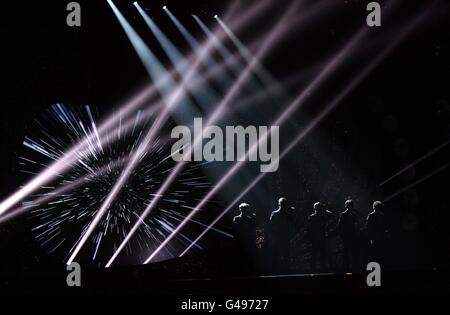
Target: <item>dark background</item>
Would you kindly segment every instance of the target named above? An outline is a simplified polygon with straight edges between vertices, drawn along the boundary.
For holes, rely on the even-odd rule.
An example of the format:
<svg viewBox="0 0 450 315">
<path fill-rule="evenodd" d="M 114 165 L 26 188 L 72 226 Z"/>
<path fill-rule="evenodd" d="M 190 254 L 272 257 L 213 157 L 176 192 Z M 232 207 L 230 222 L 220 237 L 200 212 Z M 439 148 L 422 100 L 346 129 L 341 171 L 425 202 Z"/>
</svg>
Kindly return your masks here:
<svg viewBox="0 0 450 315">
<path fill-rule="evenodd" d="M 450 71 L 449 4 L 444 1 L 435 1 L 435 5 L 423 24 L 409 36 L 328 116 L 301 146 L 286 159 L 279 171 L 268 179 L 266 184 L 272 186 L 273 194 L 263 201 L 268 212 L 276 207 L 275 200 L 285 194 L 302 214 L 307 215 L 314 201 L 322 199 L 334 210 L 340 210 L 346 197 L 355 198 L 363 213 L 369 211 L 371 201 L 384 198 L 424 177 L 449 161 L 449 146 L 445 148 L 382 188 L 378 188 L 378 183 L 450 138 L 450 99 L 448 81 Z M 29 122 L 51 104 L 62 102 L 70 104 L 92 104 L 110 110 L 146 82 L 146 74 L 106 1 L 80 1 L 82 8 L 82 28 L 71 28 L 65 25 L 67 1 L 15 4 L 11 2 L 1 4 L 1 75 L 0 140 L 1 146 L 0 181 L 0 197 L 5 198 L 22 184 L 17 175 L 18 154 Z M 399 223 L 404 241 L 401 270 L 440 270 L 448 268 L 450 248 L 448 182 L 449 168 L 406 190 L 387 204 Z M 267 56 L 265 64 L 275 77 L 282 79 L 327 55 L 329 50 L 340 46 L 366 20 L 365 6 L 368 1 L 337 1 L 336 10 L 299 32 L 292 35 Z M 30 277 L 55 274 L 55 284 L 62 281 L 63 267 L 47 257 L 35 242 L 24 222 L 20 219 L 1 227 L 1 269 L 5 277 L 4 286 L 11 286 Z M 174 39 L 178 36 L 160 8 L 166 4 L 191 30 L 196 28 L 189 14 L 199 14 L 212 24 L 212 15 L 225 11 L 227 1 L 169 1 L 141 1 L 142 5 L 154 13 L 159 26 L 173 32 Z M 156 273 L 171 276 L 199 272 L 221 275 L 216 263 L 224 253 L 212 250 L 184 260 L 143 268 L 120 270 L 118 274 L 137 274 L 148 271 L 149 279 Z M 278 1 L 273 9 L 239 34 L 244 43 L 258 30 L 273 21 L 274 11 L 281 11 L 290 1 Z M 432 1 L 414 2 L 401 1 L 394 18 L 385 22 L 387 28 L 421 10 Z M 137 19 L 130 1 L 115 1 L 116 5 L 130 18 Z M 317 109 L 312 101 L 304 111 L 313 116 Z M 324 95 L 340 86 L 331 83 L 322 90 Z M 295 96 L 304 81 L 290 88 L 291 94 Z M 365 193 L 359 197 L 349 188 L 356 186 Z M 250 1 L 242 4 L 243 9 L 251 5 Z M 342 181 L 347 183 L 345 187 L 336 187 Z M 316 170 L 313 175 L 304 176 L 311 170 Z M 145 25 L 138 23 L 143 34 Z M 163 53 L 154 47 L 163 60 Z M 360 61 L 355 60 L 355 67 L 360 66 Z M 291 119 L 302 121 L 304 116 Z M 183 41 L 175 41 L 183 48 Z M 325 284 L 335 280 L 323 280 Z"/>
</svg>

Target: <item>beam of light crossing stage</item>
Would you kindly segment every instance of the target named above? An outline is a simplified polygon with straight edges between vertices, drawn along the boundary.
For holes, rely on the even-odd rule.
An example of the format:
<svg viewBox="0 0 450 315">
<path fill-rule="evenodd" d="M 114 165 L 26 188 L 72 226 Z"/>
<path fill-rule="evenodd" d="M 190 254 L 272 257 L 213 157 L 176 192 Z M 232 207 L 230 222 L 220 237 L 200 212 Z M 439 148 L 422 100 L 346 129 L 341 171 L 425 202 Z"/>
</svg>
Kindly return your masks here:
<svg viewBox="0 0 450 315">
<path fill-rule="evenodd" d="M 153 209 L 165 192 L 183 169 L 187 162 L 181 161 L 177 165 L 163 183 L 161 187 L 142 214 L 140 220 L 138 220 L 106 265 L 106 267 L 110 267 L 128 242 L 148 215 Z M 226 109 L 226 105 L 234 98 L 239 91 L 243 82 L 248 78 L 251 72 L 254 62 L 252 62 L 239 77 L 227 93 L 224 98 L 209 117 L 206 126 L 209 126 L 217 122 L 221 117 Z M 271 46 L 284 26 L 284 21 L 288 19 L 292 11 L 288 11 L 281 19 L 265 40 L 263 46 L 258 53 L 258 57 L 261 58 Z M 183 156 L 190 156 L 192 152 L 202 141 L 202 136 L 196 137 L 192 146 L 190 146 Z M 161 246 L 155 251 L 159 252 Z M 177 233 L 172 232 L 171 235 L 175 235 Z M 174 230 L 178 233 L 178 228 Z M 184 219 L 180 225 L 183 225 Z M 191 219 L 190 217 L 187 221 Z"/>
<path fill-rule="evenodd" d="M 146 23 L 159 42 L 180 76 L 184 77 L 189 69 L 189 64 L 180 52 L 160 29 L 150 18 L 136 1 L 135 6 Z M 193 82 L 201 82 L 200 75 L 194 68 L 191 80 L 183 80 L 186 84 L 186 88 L 191 92 L 196 102 L 203 108 L 207 108 L 218 101 L 218 96 L 213 91 L 213 90 L 206 80 L 202 89 L 194 88 Z"/>
<path fill-rule="evenodd" d="M 309 95 L 323 79 L 327 75 L 346 58 L 349 52 L 360 40 L 366 32 L 366 28 L 362 28 L 354 37 L 340 52 L 337 57 L 332 59 L 322 72 L 299 96 L 289 107 L 276 121 L 273 125 L 280 125 L 285 119 L 289 115 L 304 101 L 305 95 Z M 202 200 L 195 208 L 177 228 L 148 258 L 144 263 L 149 263 L 164 246 L 168 244 L 170 241 L 193 216 L 200 211 L 212 196 L 219 191 L 224 184 L 242 167 L 242 163 L 236 163 L 219 182 Z M 400 35 L 396 37 L 396 40 L 392 41 L 390 45 L 367 67 L 344 91 L 338 99 L 342 99 L 359 81 L 367 75 L 402 38 L 422 19 L 425 14 L 423 14 L 418 18 L 411 22 Z M 333 109 L 337 102 L 335 101 L 326 108 L 313 122 L 307 129 L 308 132 L 324 117 Z M 247 152 L 247 156 L 256 150 L 259 144 L 254 144 Z M 266 132 L 262 137 L 263 138 L 262 141 L 266 141 L 268 136 Z M 289 151 L 295 146 L 294 142 L 288 148 Z M 303 132 L 300 137 L 300 141 L 303 137 Z"/>
<path fill-rule="evenodd" d="M 260 1 L 257 5 L 253 5 L 250 9 L 244 11 L 237 19 L 230 22 L 233 28 L 240 29 L 249 22 L 256 16 L 262 12 L 271 2 L 270 0 Z M 165 5 L 163 8 L 164 10 L 191 47 L 193 48 L 199 45 L 198 41 L 191 34 L 173 14 Z M 227 34 L 224 33 L 220 33 L 214 36 L 219 43 Z M 223 55 L 224 59 L 227 59 L 225 55 Z M 240 71 L 235 74 L 240 75 L 239 74 Z M 214 42 L 213 45 L 217 45 Z"/>
<path fill-rule="evenodd" d="M 275 86 L 274 93 L 283 103 L 288 101 L 290 98 L 286 90 L 270 73 L 258 59 L 256 59 L 254 70 L 256 76 L 263 84 L 266 88 L 269 87 Z M 218 23 L 237 48 L 240 54 L 248 64 L 255 58 L 252 54 L 236 36 L 228 26 L 222 21 L 218 15 L 213 16 Z M 220 54 L 225 58 L 230 54 L 230 51 L 226 48 L 224 44 L 217 40 L 216 36 L 211 31 L 198 16 L 193 15 L 194 18 L 207 37 L 213 37 L 215 43 Z M 306 24 L 319 13 L 321 12 L 325 1 L 320 1 L 319 3 L 308 9 L 304 12 L 301 20 L 298 24 Z M 258 84 L 257 81 L 252 81 L 251 88 L 255 89 Z M 237 65 L 235 71 L 239 71 L 239 65 Z"/>
<path fill-rule="evenodd" d="M 404 173 L 404 172 L 420 163 L 429 157 L 433 155 L 438 152 L 449 144 L 450 144 L 450 140 L 448 140 L 433 149 L 426 154 L 417 159 L 413 162 L 408 164 L 403 168 L 379 184 L 379 187 L 381 187 L 395 178 Z"/>
<path fill-rule="evenodd" d="M 161 221 L 160 224 L 164 229 L 170 232 L 170 231 L 174 229 L 172 227 L 171 228 L 172 224 L 166 220 L 159 220 Z M 183 234 L 183 235 L 180 234 L 182 240 L 183 240 L 189 243 L 189 242 L 193 242 L 187 236 Z M 150 229 L 150 227 L 147 223 L 143 222 L 143 225 L 149 229 Z M 172 249 L 171 247 L 168 251 L 169 254 L 173 256 L 173 255 L 170 249 Z M 139 218 L 139 215 L 136 213 L 134 213 L 137 218 Z M 159 241 L 159 239 L 155 237 L 154 236 L 155 240 Z M 165 224 L 161 224 L 162 221 Z M 199 245 L 197 248 L 201 248 Z"/>
<path fill-rule="evenodd" d="M 232 18 L 232 12 L 227 13 L 225 16 L 225 20 L 230 19 L 230 25 L 234 28 L 238 29 L 242 29 L 251 21 L 263 12 L 267 10 L 269 6 L 273 5 L 273 1 L 269 0 L 258 1 L 256 4 L 252 4 L 251 8 L 246 8 L 240 11 L 241 15 L 239 15 L 234 21 Z M 220 41 L 224 38 L 220 37 Z"/>
<path fill-rule="evenodd" d="M 212 40 L 213 44 L 223 59 L 227 60 L 233 55 L 220 41 L 212 32 L 201 20 L 197 15 L 191 15 L 194 19 L 208 38 Z M 241 72 L 245 69 L 245 65 L 236 58 L 236 62 L 230 65 L 230 69 L 232 73 L 237 78 Z M 242 88 L 249 88 L 251 94 L 258 89 L 264 88 L 253 78 Z M 226 90 L 226 87 L 230 85 L 229 82 L 232 82 L 234 80 L 230 77 L 219 82 L 220 86 L 222 90 Z M 248 63 L 252 62 L 249 59 Z"/>
<path fill-rule="evenodd" d="M 159 91 L 164 100 L 168 103 L 168 97 L 176 84 L 171 76 L 166 74 L 169 73 L 162 64 L 128 22 L 111 0 L 107 0 L 126 34 L 144 66 L 151 78 L 154 82 L 158 82 L 160 78 L 168 78 L 159 87 Z M 135 2 L 135 6 L 137 6 L 137 2 Z"/>
<path fill-rule="evenodd" d="M 207 27 L 196 15 L 192 15 L 203 30 L 207 37 L 212 40 L 212 42 L 224 60 L 228 60 L 235 57 L 220 41 L 224 36 L 217 36 L 210 30 Z M 193 50 L 195 50 L 199 43 L 192 35 L 170 11 L 167 7 L 164 10 Z M 216 81 L 223 92 L 226 91 L 233 81 L 233 79 L 226 72 Z M 230 69 L 235 77 L 238 77 L 245 67 L 236 57 L 234 62 L 230 63 Z M 249 11 L 246 12 L 246 16 L 252 16 L 258 12 L 268 4 L 261 1 L 262 6 L 254 7 Z M 217 62 L 213 56 L 207 56 L 205 63 L 210 67 L 214 66 Z M 252 88 L 249 92 L 254 92 L 257 88 L 258 85 L 256 80 L 251 80 L 248 85 Z M 241 23 L 233 23 L 238 27 L 239 27 Z M 223 35 L 226 33 L 221 33 L 218 35 Z"/>
<path fill-rule="evenodd" d="M 173 230 L 172 225 L 169 221 L 165 220 L 160 220 L 162 221 L 166 224 L 162 225 L 166 227 L 164 228 L 169 231 L 172 230 Z M 180 234 L 181 238 L 182 239 L 189 243 L 190 242 L 192 242 L 192 240 L 187 236 L 183 234 Z M 150 228 L 147 223 L 143 222 L 144 226 Z M 177 220 L 175 221 L 179 221 L 179 219 L 172 216 L 171 218 Z M 139 215 L 135 213 L 135 214 L 139 219 Z M 201 248 L 201 246 L 197 245 L 198 247 L 196 248 Z"/>
<path fill-rule="evenodd" d="M 284 92 L 282 87 L 265 68 L 259 60 L 256 60 L 254 69 L 255 73 L 265 86 L 270 86 L 274 85 L 277 86 L 277 90 L 279 90 L 282 97 L 284 100 L 286 97 L 286 93 Z M 219 24 L 238 49 L 239 53 L 243 56 L 246 61 L 249 62 L 255 57 L 250 52 L 245 46 L 225 24 L 218 15 L 214 17 Z M 198 17 L 196 20 L 205 32 L 206 30 L 209 34 L 209 31 Z M 221 50 L 226 54 L 227 50 L 222 44 Z M 308 13 L 306 13 L 306 17 L 302 17 L 302 21 L 308 19 Z"/>
<path fill-rule="evenodd" d="M 170 10 L 166 8 L 165 11 L 171 20 L 173 22 L 193 51 L 197 51 L 200 44 L 194 37 L 181 23 L 170 11 Z M 232 84 L 233 80 L 231 76 L 225 71 L 224 71 L 216 82 L 220 85 L 220 88 L 224 91 L 226 91 L 228 87 Z M 205 59 L 205 63 L 208 68 L 216 67 L 218 63 L 212 55 L 208 55 Z M 240 61 L 236 58 L 230 53 L 224 60 L 228 60 L 232 59 L 233 60 L 230 64 L 230 69 L 235 68 L 235 65 Z M 237 77 L 239 74 L 239 72 L 234 73 Z M 215 45 L 214 41 L 212 45 Z"/>
<path fill-rule="evenodd" d="M 175 69 L 178 73 L 183 73 L 188 69 L 189 63 L 183 56 L 179 50 L 175 46 L 161 30 L 151 19 L 138 3 L 139 2 L 134 2 L 134 5 L 146 24 L 160 44 L 166 54 L 169 58 L 173 65 Z"/>
<path fill-rule="evenodd" d="M 257 60 L 254 71 L 257 76 L 265 86 L 276 86 L 276 96 L 286 102 L 289 98 L 288 94 L 287 92 L 259 60 Z M 236 47 L 243 58 L 248 62 L 253 59 L 253 55 L 250 51 L 244 44 L 235 34 L 232 30 L 232 26 L 228 27 L 218 15 L 214 15 L 215 19 Z M 315 17 L 325 9 L 327 2 L 322 0 L 316 3 L 311 7 L 302 12 L 302 17 L 298 20 L 297 24 L 303 24 L 308 23 L 311 19 Z M 206 33 L 214 36 L 202 21 L 197 16 L 196 21 Z M 219 51 L 227 52 L 228 50 L 223 44 L 219 43 L 222 47 Z"/>
<path fill-rule="evenodd" d="M 200 27 L 207 37 L 212 38 L 214 44 L 221 57 L 227 60 L 228 56 L 232 55 L 230 51 L 221 41 L 215 36 L 201 19 L 196 15 L 192 15 L 192 16 L 196 22 Z M 234 75 L 236 76 L 241 72 L 243 68 L 245 68 L 244 64 L 239 61 L 235 63 L 231 69 Z M 247 62 L 247 63 L 251 63 L 250 58 Z"/>
<path fill-rule="evenodd" d="M 418 180 L 394 193 L 387 197 L 384 201 L 387 202 L 391 200 L 402 193 L 409 190 L 414 187 L 418 185 L 432 177 L 442 172 L 448 168 L 450 167 L 450 162 L 445 164 L 437 169 L 431 172 Z"/>
<path fill-rule="evenodd" d="M 232 28 L 241 29 L 256 17 L 267 9 L 268 6 L 272 4 L 271 0 L 266 0 L 264 1 L 260 1 L 256 4 L 252 5 L 250 9 L 242 11 L 238 17 L 230 21 Z M 195 45 L 196 40 L 178 20 L 174 16 L 169 10 L 167 6 L 164 6 L 163 9 L 169 16 L 175 24 L 182 34 L 187 40 L 190 45 Z M 219 41 L 223 39 L 227 35 L 224 33 L 220 33 L 216 35 Z M 229 17 L 232 18 L 232 12 L 227 12 L 225 20 Z"/>
<path fill-rule="evenodd" d="M 211 229 L 217 233 L 227 237 L 230 238 L 234 238 L 234 236 L 233 235 L 222 230 L 217 228 L 211 227 Z M 180 221 L 180 217 L 182 219 L 185 217 L 178 213 L 174 212 L 166 215 L 175 219 L 173 216 L 174 215 L 178 217 L 177 220 Z M 203 227 L 208 227 L 208 225 L 197 220 L 193 219 L 192 218 L 191 222 L 195 223 Z"/>
<path fill-rule="evenodd" d="M 184 26 L 173 14 L 167 7 L 164 10 L 167 15 L 168 15 L 170 19 L 175 25 L 185 39 L 193 50 L 198 49 L 196 48 L 200 46 L 200 44 L 195 38 Z"/>
<path fill-rule="evenodd" d="M 267 95 L 267 97 L 274 98 L 272 97 L 278 98 L 277 103 L 287 103 L 290 98 L 286 90 L 266 69 L 259 60 L 256 60 L 254 71 L 257 77 L 264 86 L 264 87 L 256 80 L 254 79 L 249 82 L 248 87 L 251 92 L 260 89 L 271 89 L 273 95 Z M 201 19 L 197 15 L 192 16 L 208 38 L 211 37 L 222 57 L 225 58 L 231 53 L 217 38 Z M 302 23 L 307 23 L 317 12 L 317 10 L 308 10 L 302 20 Z M 233 73 L 241 71 L 242 64 L 237 63 L 233 69 Z M 247 63 L 251 63 L 253 58 L 249 52 L 244 57 Z M 239 50 L 240 56 L 245 55 Z M 218 19 L 217 14 L 215 19 Z"/>
</svg>

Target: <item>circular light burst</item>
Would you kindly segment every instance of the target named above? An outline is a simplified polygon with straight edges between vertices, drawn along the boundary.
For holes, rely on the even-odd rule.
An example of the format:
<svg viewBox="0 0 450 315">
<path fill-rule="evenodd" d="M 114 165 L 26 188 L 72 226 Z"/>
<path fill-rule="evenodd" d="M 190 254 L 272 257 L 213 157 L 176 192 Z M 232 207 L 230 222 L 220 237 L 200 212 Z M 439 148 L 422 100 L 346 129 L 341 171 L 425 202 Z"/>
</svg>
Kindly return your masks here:
<svg viewBox="0 0 450 315">
<path fill-rule="evenodd" d="M 71 107 L 61 104 L 57 104 L 50 107 L 46 112 L 33 122 L 23 143 L 24 147 L 20 160 L 20 171 L 25 174 L 36 174 L 52 162 L 61 159 L 68 148 L 86 137 L 90 139 L 86 150 L 78 154 L 78 160 L 72 164 L 69 171 L 57 175 L 56 179 L 25 201 L 22 206 L 29 208 L 31 228 L 36 239 L 45 250 L 65 261 L 81 238 L 121 173 L 130 157 L 136 150 L 152 123 L 152 118 L 144 118 L 141 111 L 126 122 L 119 118 L 119 124 L 115 130 L 101 137 L 96 126 L 96 118 L 100 115 L 89 106 Z M 169 140 L 158 138 L 146 151 L 121 192 L 111 205 L 80 254 L 79 261 L 93 261 L 99 265 L 104 265 L 130 230 L 170 172 L 176 164 L 171 157 Z M 192 164 L 179 176 L 177 180 L 161 199 L 158 205 L 145 220 L 119 257 L 118 262 L 122 264 L 139 264 L 170 234 L 208 190 L 211 185 L 201 170 L 206 164 Z M 160 253 L 157 260 L 163 260 L 176 257 L 207 224 L 201 217 L 191 221 L 193 229 L 178 235 L 177 240 Z M 230 236 L 226 231 L 215 229 L 216 234 L 226 237 Z"/>
</svg>

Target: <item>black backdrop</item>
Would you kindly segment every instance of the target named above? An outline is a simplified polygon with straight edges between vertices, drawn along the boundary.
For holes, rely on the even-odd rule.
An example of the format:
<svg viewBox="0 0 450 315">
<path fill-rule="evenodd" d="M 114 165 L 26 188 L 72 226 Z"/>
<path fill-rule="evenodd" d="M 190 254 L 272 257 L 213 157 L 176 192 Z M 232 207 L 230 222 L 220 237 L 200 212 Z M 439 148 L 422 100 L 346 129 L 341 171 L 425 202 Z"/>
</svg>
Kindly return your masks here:
<svg viewBox="0 0 450 315">
<path fill-rule="evenodd" d="M 146 74 L 105 1 L 82 1 L 82 28 L 70 28 L 65 25 L 66 1 L 22 3 L 6 1 L 1 4 L 1 70 L 0 141 L 1 145 L 0 182 L 0 196 L 4 198 L 22 184 L 17 177 L 18 155 L 27 124 L 48 105 L 60 102 L 79 104 L 94 104 L 101 107 L 110 108 L 146 82 Z M 384 179 L 448 139 L 450 135 L 450 98 L 448 84 L 450 68 L 450 52 L 448 6 L 443 0 L 438 2 L 432 16 L 380 64 L 321 124 L 311 137 L 317 146 L 332 144 L 318 154 L 342 157 L 339 162 L 353 174 L 364 172 L 366 187 L 370 189 L 364 201 L 385 197 L 425 176 L 448 161 L 449 147 L 443 150 L 382 189 L 375 188 Z M 447 180 L 449 173 L 447 169 L 400 195 L 389 206 L 399 214 L 412 241 L 409 253 L 414 260 L 409 266 L 424 268 L 448 265 L 450 248 L 448 227 L 450 223 Z M 365 22 L 365 1 L 341 1 L 335 15 L 314 25 L 281 45 L 266 58 L 265 64 L 275 76 L 281 78 L 291 74 L 323 53 L 328 44 L 336 43 L 353 32 L 355 26 Z M 46 269 L 46 257 L 19 219 L 2 227 L 2 264 L 9 275 L 21 275 L 23 270 Z M 268 211 L 274 206 L 277 195 L 284 194 L 296 202 L 295 206 L 307 212 L 313 201 L 323 196 L 299 193 L 304 165 L 298 162 L 295 152 L 271 180 L 274 192 L 267 206 Z M 194 13 L 210 18 L 226 9 L 226 1 L 142 1 L 149 9 L 159 10 L 165 4 L 188 23 L 189 14 Z M 245 43 L 246 36 L 266 23 L 270 16 L 266 16 L 240 35 Z M 346 195 L 330 197 L 329 205 L 338 209 Z M 117 1 L 120 8 L 131 16 L 131 1 Z M 420 9 L 422 4 L 403 4 L 405 13 Z M 324 171 L 313 179 L 319 186 L 328 180 Z M 296 165 L 297 182 L 292 184 L 292 165 Z M 289 1 L 280 1 L 278 8 L 282 8 Z M 339 153 L 331 153 L 334 147 Z M 366 202 L 361 207 L 370 207 Z"/>
</svg>

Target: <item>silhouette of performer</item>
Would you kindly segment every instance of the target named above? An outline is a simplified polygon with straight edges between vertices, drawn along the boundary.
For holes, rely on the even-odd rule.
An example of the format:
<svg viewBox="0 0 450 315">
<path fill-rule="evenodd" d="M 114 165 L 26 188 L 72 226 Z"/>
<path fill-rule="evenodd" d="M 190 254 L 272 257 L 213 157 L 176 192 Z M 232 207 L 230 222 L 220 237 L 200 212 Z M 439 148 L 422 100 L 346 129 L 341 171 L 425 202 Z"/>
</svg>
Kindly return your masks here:
<svg viewBox="0 0 450 315">
<path fill-rule="evenodd" d="M 269 220 L 270 228 L 271 251 L 274 261 L 274 268 L 278 271 L 288 271 L 291 257 L 291 242 L 294 235 L 293 208 L 289 207 L 287 199 L 283 197 L 278 200 L 278 209 L 272 212 Z"/>
<path fill-rule="evenodd" d="M 329 235 L 328 230 L 329 225 L 334 216 L 332 212 L 325 210 L 324 204 L 317 202 L 313 205 L 314 213 L 308 217 L 307 228 L 307 232 L 310 238 L 312 246 L 312 260 L 311 262 L 312 268 L 318 269 L 319 268 L 326 268 L 330 266 L 330 262 L 329 243 L 328 239 Z"/>
<path fill-rule="evenodd" d="M 369 252 L 371 256 L 371 259 L 380 262 L 383 260 L 384 246 L 386 246 L 389 231 L 388 228 L 388 222 L 384 213 L 383 214 L 384 204 L 380 201 L 375 201 L 373 204 L 373 210 L 368 216 L 366 222 L 366 229 L 367 235 L 369 242 Z"/>
<path fill-rule="evenodd" d="M 255 242 L 256 230 L 256 214 L 252 210 L 249 204 L 245 203 L 239 204 L 239 214 L 233 218 L 233 223 L 236 236 L 239 241 L 246 251 L 252 249 Z"/>
<path fill-rule="evenodd" d="M 345 200 L 345 210 L 340 214 L 338 223 L 337 227 L 337 231 L 343 243 L 344 254 L 344 258 L 343 267 L 348 269 L 355 268 L 357 263 L 357 258 L 359 254 L 358 243 L 357 215 L 354 209 L 354 204 L 353 200 Z"/>
<path fill-rule="evenodd" d="M 250 205 L 246 203 L 239 204 L 239 214 L 233 218 L 233 223 L 234 233 L 238 242 L 239 248 L 241 251 L 241 255 L 247 264 L 248 272 L 252 273 L 257 271 L 260 258 L 261 258 L 261 252 L 265 244 L 264 226 L 261 221 L 257 219 L 256 213 L 251 209 Z"/>
</svg>

